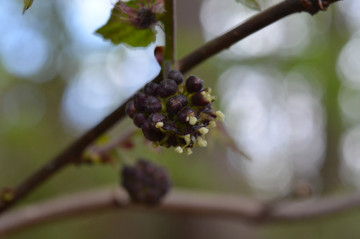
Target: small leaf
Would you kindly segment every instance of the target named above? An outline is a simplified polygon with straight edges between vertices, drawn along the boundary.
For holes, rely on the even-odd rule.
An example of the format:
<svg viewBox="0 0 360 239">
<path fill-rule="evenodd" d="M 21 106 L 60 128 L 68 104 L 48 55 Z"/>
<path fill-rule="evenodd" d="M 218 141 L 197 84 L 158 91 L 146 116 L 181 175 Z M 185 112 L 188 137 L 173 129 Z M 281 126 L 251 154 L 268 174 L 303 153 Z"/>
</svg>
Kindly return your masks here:
<svg viewBox="0 0 360 239">
<path fill-rule="evenodd" d="M 235 0 L 235 1 L 244 5 L 252 9 L 260 11 L 261 9 L 259 3 L 255 0 Z"/>
<path fill-rule="evenodd" d="M 115 44 L 125 43 L 131 46 L 136 47 L 144 47 L 155 41 L 156 34 L 154 30 L 150 29 L 139 30 L 129 25 L 116 21 L 111 21 L 111 18 L 105 25 L 97 30 L 96 33 L 101 35 L 105 39 L 111 40 L 112 43 Z"/>
<path fill-rule="evenodd" d="M 124 43 L 134 47 L 144 47 L 155 41 L 156 37 L 156 31 L 150 27 L 146 29 L 138 29 L 131 25 L 131 23 L 124 21 L 119 17 L 121 14 L 120 9 L 115 7 L 112 11 L 111 15 L 107 23 L 96 31 L 96 33 L 101 35 L 104 39 L 111 40 L 112 43 L 118 45 L 116 44 Z M 131 2 L 127 2 L 127 6 L 133 7 L 135 3 Z"/>
<path fill-rule="evenodd" d="M 23 13 L 24 14 L 26 10 L 30 8 L 33 3 L 33 0 L 24 0 L 24 4 Z"/>
</svg>

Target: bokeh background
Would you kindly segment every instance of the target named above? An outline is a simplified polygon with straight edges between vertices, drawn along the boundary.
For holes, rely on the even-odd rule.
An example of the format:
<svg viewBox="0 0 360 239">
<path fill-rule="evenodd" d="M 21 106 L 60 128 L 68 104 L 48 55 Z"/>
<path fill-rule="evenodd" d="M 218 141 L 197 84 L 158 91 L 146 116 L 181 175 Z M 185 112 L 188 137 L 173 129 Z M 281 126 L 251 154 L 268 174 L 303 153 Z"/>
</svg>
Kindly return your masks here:
<svg viewBox="0 0 360 239">
<path fill-rule="evenodd" d="M 327 12 L 311 16 L 305 13 L 292 15 L 260 31 L 194 69 L 191 74 L 200 75 L 218 96 L 216 106 L 226 114 L 225 126 L 238 147 L 251 157 L 249 161 L 228 146 L 222 132 L 215 130 L 208 136 L 209 146 L 205 149 L 199 148 L 190 156 L 180 155 L 169 149 L 159 151 L 151 149 L 138 133 L 132 139 L 135 145 L 134 149 L 119 151 L 118 163 L 114 165 L 86 166 L 71 166 L 57 174 L 23 201 L 23 205 L 58 196 L 104 187 L 118 187 L 120 164 L 134 162 L 136 158 L 145 156 L 168 168 L 174 187 L 217 193 L 239 194 L 270 201 L 287 199 L 302 200 L 354 191 L 360 187 L 360 28 L 359 0 L 346 0 L 331 6 Z M 22 0 L 1 0 L 0 8 L 0 188 L 15 185 L 63 149 L 76 138 L 98 122 L 144 84 L 158 74 L 160 68 L 153 56 L 154 44 L 146 48 L 135 49 L 122 45 L 114 46 L 94 34 L 95 30 L 107 21 L 114 2 L 110 0 L 36 0 L 26 14 L 22 15 Z M 10 239 L 71 238 L 243 238 L 355 238 L 360 236 L 359 222 L 360 210 L 354 211 L 309 221 L 261 226 L 250 225 L 218 218 L 190 217 L 183 215 L 164 215 L 116 210 L 44 224 L 6 236 Z M 238 4 L 233 0 L 178 0 L 178 56 L 182 57 L 206 41 L 232 28 L 256 12 Z M 109 134 L 112 138 L 133 127 L 130 119 L 125 119 Z M 275 4 L 278 0 L 258 0 L 262 8 Z M 164 34 L 158 28 L 157 44 L 164 44 Z"/>
</svg>

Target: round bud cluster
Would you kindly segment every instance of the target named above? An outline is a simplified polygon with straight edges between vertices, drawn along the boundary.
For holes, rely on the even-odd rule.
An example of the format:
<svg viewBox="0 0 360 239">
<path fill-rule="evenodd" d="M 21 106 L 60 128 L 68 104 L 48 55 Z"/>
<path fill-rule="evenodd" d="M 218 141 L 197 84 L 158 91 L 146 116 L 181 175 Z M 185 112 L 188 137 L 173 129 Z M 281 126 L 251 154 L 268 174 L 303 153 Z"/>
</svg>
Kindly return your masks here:
<svg viewBox="0 0 360 239">
<path fill-rule="evenodd" d="M 203 80 L 195 76 L 188 77 L 185 82 L 180 71 L 173 70 L 168 73 L 167 78 L 158 84 L 153 82 L 146 84 L 145 87 L 134 95 L 132 100 L 127 103 L 126 109 L 126 113 L 132 118 L 134 123 L 137 127 L 141 128 L 145 138 L 153 142 L 155 146 L 175 147 L 175 152 L 182 153 L 185 151 L 188 155 L 192 153 L 191 149 L 195 146 L 206 147 L 207 143 L 205 136 L 209 131 L 210 128 L 216 126 L 215 120 L 224 120 L 224 114 L 219 111 L 213 111 L 212 107 L 215 97 L 211 95 L 211 89 L 203 87 Z"/>
<path fill-rule="evenodd" d="M 143 159 L 139 159 L 134 166 L 124 166 L 121 173 L 122 179 L 122 183 L 123 187 L 127 190 L 132 201 L 140 203 L 153 204 L 157 204 L 169 190 L 171 185 L 170 179 L 166 170 L 163 168 Z"/>
</svg>

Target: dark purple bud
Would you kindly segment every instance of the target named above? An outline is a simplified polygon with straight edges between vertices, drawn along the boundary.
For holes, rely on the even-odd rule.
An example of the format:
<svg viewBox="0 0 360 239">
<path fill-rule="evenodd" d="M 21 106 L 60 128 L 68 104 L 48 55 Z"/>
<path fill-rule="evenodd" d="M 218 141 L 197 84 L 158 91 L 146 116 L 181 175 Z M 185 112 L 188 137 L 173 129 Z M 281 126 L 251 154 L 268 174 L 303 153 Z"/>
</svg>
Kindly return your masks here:
<svg viewBox="0 0 360 239">
<path fill-rule="evenodd" d="M 210 104 L 208 105 L 207 105 L 201 109 L 199 109 L 199 114 L 201 112 L 211 114 L 209 113 L 213 113 L 212 105 Z"/>
<path fill-rule="evenodd" d="M 202 118 L 204 124 L 204 120 L 208 120 L 209 121 L 214 120 L 218 117 L 217 116 L 214 112 L 212 108 L 212 104 L 209 104 L 204 107 L 199 107 L 199 108 L 196 112 L 196 114 L 197 116 Z"/>
<path fill-rule="evenodd" d="M 162 107 L 161 101 L 157 98 L 154 96 L 148 96 L 145 101 L 146 107 L 146 111 L 149 112 L 157 112 L 161 111 Z"/>
<path fill-rule="evenodd" d="M 170 79 L 168 79 L 161 82 L 160 81 L 159 87 L 157 92 L 159 96 L 163 97 L 164 98 L 172 95 L 176 93 L 177 89 L 177 85 L 175 81 Z"/>
<path fill-rule="evenodd" d="M 190 134 L 194 136 L 195 136 L 195 138 L 198 136 L 200 136 L 200 133 L 197 131 L 203 126 L 199 125 L 186 125 L 183 130 L 184 135 Z"/>
<path fill-rule="evenodd" d="M 147 118 L 145 114 L 143 113 L 135 113 L 133 117 L 133 121 L 136 126 L 140 128 L 141 128 L 143 124 L 147 121 Z"/>
<path fill-rule="evenodd" d="M 188 100 L 186 96 L 184 95 L 175 95 L 167 100 L 166 105 L 166 109 L 169 115 L 174 115 L 177 113 L 188 104 Z"/>
<path fill-rule="evenodd" d="M 206 106 L 210 103 L 207 98 L 208 97 L 206 97 L 200 92 L 198 92 L 194 94 L 191 99 L 192 104 L 196 106 Z"/>
<path fill-rule="evenodd" d="M 178 121 L 182 122 L 183 123 L 187 123 L 189 121 L 189 117 L 191 116 L 195 116 L 194 110 L 190 107 L 187 107 L 185 108 L 179 112 L 177 117 Z"/>
<path fill-rule="evenodd" d="M 195 76 L 190 76 L 186 81 L 186 88 L 188 92 L 196 92 L 200 91 L 203 87 L 203 80 Z"/>
<path fill-rule="evenodd" d="M 121 172 L 122 184 L 123 186 L 129 194 L 130 197 L 134 202 L 150 204 L 158 204 L 161 200 L 169 190 L 171 186 L 170 178 L 166 170 L 163 168 L 143 159 L 139 159 L 134 166 L 124 166 Z"/>
<path fill-rule="evenodd" d="M 147 97 L 145 93 L 141 92 L 137 92 L 134 96 L 133 99 L 134 105 L 136 110 L 141 112 L 145 112 L 146 110 L 146 106 L 145 101 Z"/>
<path fill-rule="evenodd" d="M 164 123 L 166 120 L 166 116 L 163 115 L 159 113 L 153 113 L 148 117 L 148 121 L 149 125 L 155 130 L 158 131 L 160 130 L 158 129 L 162 127 L 157 127 L 156 126 L 158 122 L 162 122 L 164 125 Z"/>
<path fill-rule="evenodd" d="M 176 134 L 181 134 L 175 123 L 171 121 L 166 121 L 164 124 L 164 126 L 162 128 L 167 131 L 172 132 Z"/>
<path fill-rule="evenodd" d="M 174 80 L 178 85 L 182 83 L 183 81 L 183 76 L 181 72 L 176 70 L 173 70 L 168 73 L 168 78 Z"/>
<path fill-rule="evenodd" d="M 156 142 L 161 141 L 161 139 L 163 139 L 165 135 L 160 131 L 154 130 L 150 125 L 148 122 L 145 122 L 142 127 L 142 131 L 145 138 L 151 141 Z"/>
<path fill-rule="evenodd" d="M 177 137 L 173 134 L 171 135 L 170 135 L 168 139 L 166 141 L 166 147 L 169 147 L 178 146 L 179 144 L 177 140 Z"/>
<path fill-rule="evenodd" d="M 126 105 L 125 111 L 130 118 L 134 118 L 133 117 L 136 112 L 136 108 L 135 110 L 134 102 L 133 101 L 129 101 Z"/>
<path fill-rule="evenodd" d="M 157 91 L 159 87 L 159 85 L 158 84 L 153 82 L 150 82 L 146 84 L 144 88 L 144 93 L 148 95 L 155 96 L 157 95 Z"/>
</svg>

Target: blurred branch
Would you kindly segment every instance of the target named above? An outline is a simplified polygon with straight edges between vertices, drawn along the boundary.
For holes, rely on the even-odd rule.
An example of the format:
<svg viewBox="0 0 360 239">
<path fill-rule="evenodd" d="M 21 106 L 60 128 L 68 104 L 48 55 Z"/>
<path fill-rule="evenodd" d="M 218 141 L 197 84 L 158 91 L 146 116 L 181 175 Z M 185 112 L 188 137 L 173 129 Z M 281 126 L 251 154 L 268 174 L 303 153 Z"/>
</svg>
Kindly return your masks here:
<svg viewBox="0 0 360 239">
<path fill-rule="evenodd" d="M 340 0 L 330 0 L 326 1 L 318 0 L 286 0 L 253 16 L 232 30 L 208 42 L 181 59 L 178 64 L 181 71 L 187 71 L 196 65 L 213 56 L 223 50 L 228 48 L 239 41 L 265 27 L 289 15 L 299 12 L 307 12 L 313 15 L 333 3 Z"/>
<path fill-rule="evenodd" d="M 134 146 L 132 142 L 130 140 L 137 130 L 135 127 L 132 128 L 126 131 L 121 135 L 112 139 L 109 143 L 102 145 L 90 145 L 83 154 L 81 158 L 78 158 L 76 163 L 78 164 L 91 163 L 89 164 L 98 163 L 108 163 L 113 164 L 115 163 L 115 159 L 111 154 L 112 151 L 118 148 L 126 149 L 130 149 Z"/>
<path fill-rule="evenodd" d="M 286 0 L 252 17 L 236 28 L 209 42 L 194 51 L 179 61 L 179 70 L 184 73 L 215 54 L 227 48 L 249 35 L 257 31 L 290 14 L 303 11 L 314 14 L 321 10 L 321 7 L 325 7 L 339 0 Z M 0 200 L 0 213 L 11 207 L 16 202 L 25 196 L 65 166 L 77 160 L 81 155 L 85 148 L 89 146 L 94 140 L 113 126 L 125 116 L 125 105 L 130 98 L 109 115 L 101 122 L 82 136 L 57 156 L 14 188 L 11 196 L 11 200 Z M 154 81 L 161 81 L 161 76 L 160 74 Z"/>
<path fill-rule="evenodd" d="M 289 201 L 285 201 L 272 204 L 263 203 L 255 199 L 240 196 L 230 195 L 214 195 L 195 192 L 177 190 L 170 193 L 160 205 L 152 207 L 131 203 L 126 193 L 120 189 L 106 189 L 91 192 L 72 195 L 26 207 L 3 215 L 0 219 L 0 236 L 10 232 L 52 220 L 70 217 L 107 210 L 122 209 L 141 210 L 151 212 L 155 212 L 196 216 L 203 216 L 239 220 L 250 223 L 259 224 L 295 221 L 312 218 L 320 217 L 351 209 L 360 206 L 360 193 L 309 200 L 299 202 Z"/>
</svg>

